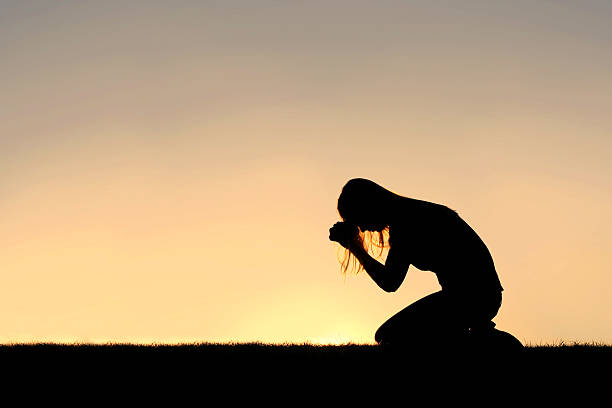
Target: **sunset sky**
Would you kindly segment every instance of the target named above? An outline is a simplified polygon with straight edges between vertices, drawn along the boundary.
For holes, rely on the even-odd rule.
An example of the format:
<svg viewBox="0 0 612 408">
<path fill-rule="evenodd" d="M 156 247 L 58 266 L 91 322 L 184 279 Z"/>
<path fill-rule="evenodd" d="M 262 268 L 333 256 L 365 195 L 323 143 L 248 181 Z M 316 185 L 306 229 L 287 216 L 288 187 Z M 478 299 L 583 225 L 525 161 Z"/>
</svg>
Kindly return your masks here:
<svg viewBox="0 0 612 408">
<path fill-rule="evenodd" d="M 434 274 L 412 268 L 397 293 L 383 293 L 365 273 L 342 275 L 340 246 L 328 240 L 328 228 L 339 219 L 335 203 L 346 180 L 364 176 L 404 196 L 445 204 L 459 212 L 489 246 L 505 291 L 502 307 L 494 322 L 526 343 L 612 341 L 612 3 L 603 0 L 419 1 L 254 1 L 44 1 L 0 0 L 0 342 L 299 342 L 372 342 L 376 328 L 400 309 L 439 288 Z"/>
</svg>

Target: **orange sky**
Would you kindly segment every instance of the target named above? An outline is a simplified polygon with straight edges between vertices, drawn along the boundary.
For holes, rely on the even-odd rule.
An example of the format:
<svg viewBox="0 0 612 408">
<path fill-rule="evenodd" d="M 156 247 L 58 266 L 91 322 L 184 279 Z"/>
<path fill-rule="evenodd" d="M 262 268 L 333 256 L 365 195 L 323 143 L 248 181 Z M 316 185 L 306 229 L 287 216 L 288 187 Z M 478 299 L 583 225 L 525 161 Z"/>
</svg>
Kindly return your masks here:
<svg viewBox="0 0 612 408">
<path fill-rule="evenodd" d="M 365 274 L 342 276 L 337 245 L 327 240 L 328 228 L 338 219 L 335 204 L 342 185 L 351 177 L 367 177 L 402 195 L 446 204 L 460 213 L 481 236 L 492 252 L 504 289 L 504 302 L 495 323 L 525 342 L 612 341 L 612 262 L 609 251 L 612 241 L 612 151 L 611 6 L 601 0 L 580 2 L 398 1 L 228 2 L 97 2 L 3 2 L 0 18 L 0 115 L 0 310 L 0 341 L 79 341 L 180 342 L 209 341 L 372 342 L 375 329 L 387 318 L 411 302 L 439 288 L 433 274 L 411 269 L 401 289 L 391 295 L 381 291 Z"/>
</svg>

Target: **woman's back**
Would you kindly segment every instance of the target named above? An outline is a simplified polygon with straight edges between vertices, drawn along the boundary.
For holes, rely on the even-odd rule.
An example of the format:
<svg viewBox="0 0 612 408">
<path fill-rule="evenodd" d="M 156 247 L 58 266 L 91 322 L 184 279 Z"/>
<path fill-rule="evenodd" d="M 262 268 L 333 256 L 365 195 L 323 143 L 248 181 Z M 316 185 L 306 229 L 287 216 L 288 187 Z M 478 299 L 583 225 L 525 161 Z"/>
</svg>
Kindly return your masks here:
<svg viewBox="0 0 612 408">
<path fill-rule="evenodd" d="M 390 228 L 390 245 L 404 252 L 410 263 L 419 269 L 436 273 L 442 289 L 475 291 L 486 290 L 503 290 L 496 272 L 492 257 L 487 247 L 476 233 L 456 212 L 445 206 L 420 200 L 406 199 L 397 214 L 397 220 Z"/>
</svg>

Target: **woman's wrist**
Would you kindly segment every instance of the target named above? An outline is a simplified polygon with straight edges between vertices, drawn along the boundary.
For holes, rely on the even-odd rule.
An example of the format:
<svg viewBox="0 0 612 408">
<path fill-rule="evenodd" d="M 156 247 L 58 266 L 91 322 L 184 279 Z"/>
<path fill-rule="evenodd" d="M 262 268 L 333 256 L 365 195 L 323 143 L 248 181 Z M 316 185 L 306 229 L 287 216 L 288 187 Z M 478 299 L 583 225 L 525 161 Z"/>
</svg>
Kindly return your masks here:
<svg viewBox="0 0 612 408">
<path fill-rule="evenodd" d="M 356 239 L 349 242 L 348 247 L 349 251 L 351 251 L 355 256 L 360 255 L 365 252 L 364 248 L 363 247 L 363 243 L 359 240 Z"/>
</svg>

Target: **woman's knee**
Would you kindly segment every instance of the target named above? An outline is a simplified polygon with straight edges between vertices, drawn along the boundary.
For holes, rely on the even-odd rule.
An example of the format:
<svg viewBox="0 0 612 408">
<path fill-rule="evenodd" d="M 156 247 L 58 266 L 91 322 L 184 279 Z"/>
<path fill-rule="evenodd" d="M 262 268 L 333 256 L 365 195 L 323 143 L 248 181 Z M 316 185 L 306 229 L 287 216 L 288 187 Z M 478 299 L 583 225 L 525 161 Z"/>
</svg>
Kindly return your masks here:
<svg viewBox="0 0 612 408">
<path fill-rule="evenodd" d="M 396 343 L 403 340 L 407 335 L 407 331 L 409 327 L 401 324 L 401 322 L 396 322 L 397 319 L 391 318 L 381 325 L 377 330 L 374 337 L 376 342 L 379 344 L 387 344 Z"/>
<path fill-rule="evenodd" d="M 378 344 L 382 344 L 388 342 L 388 331 L 389 333 L 387 322 L 385 322 L 377 329 L 374 336 L 375 340 Z"/>
</svg>

